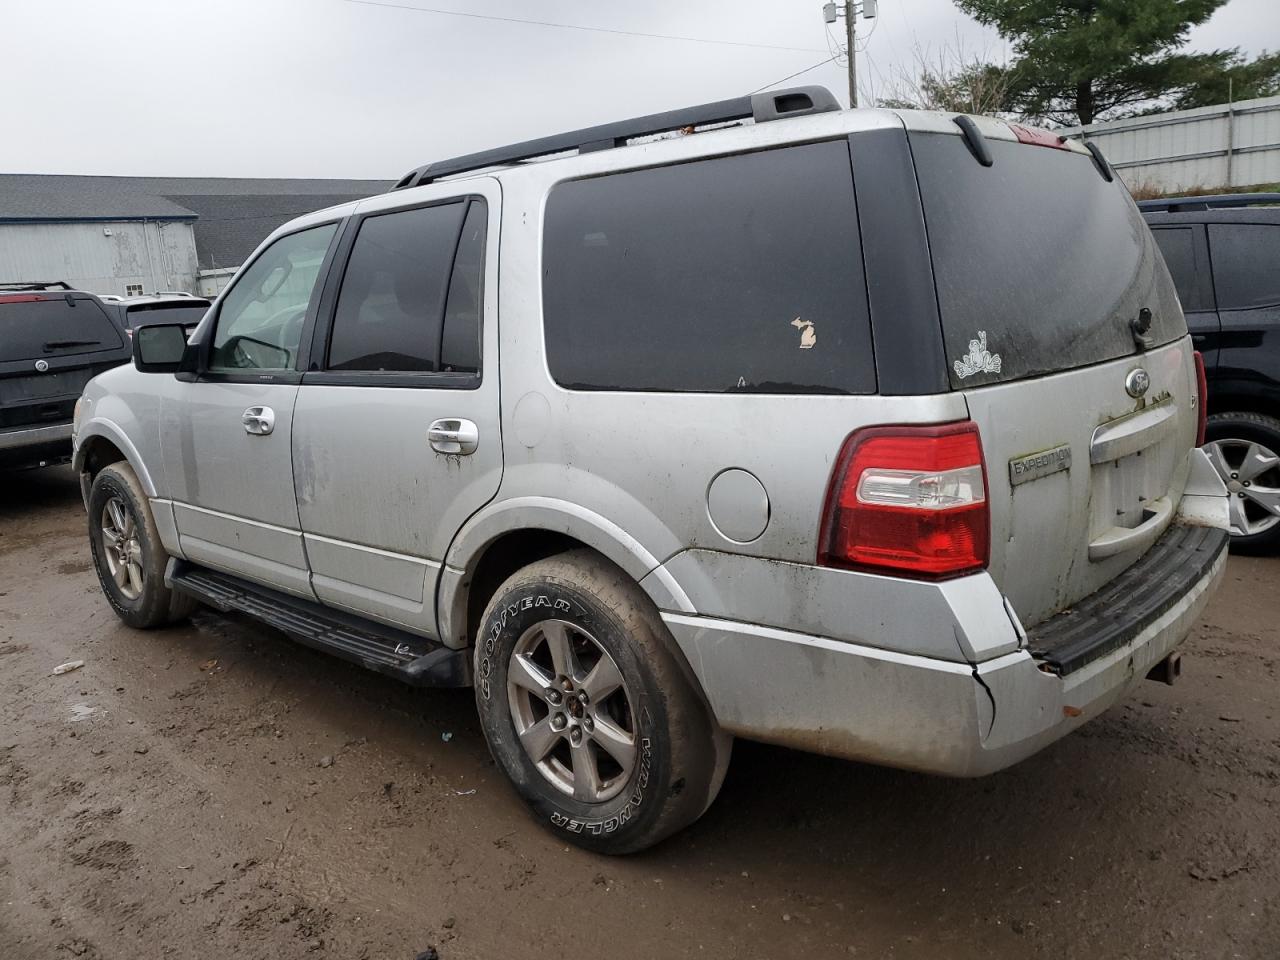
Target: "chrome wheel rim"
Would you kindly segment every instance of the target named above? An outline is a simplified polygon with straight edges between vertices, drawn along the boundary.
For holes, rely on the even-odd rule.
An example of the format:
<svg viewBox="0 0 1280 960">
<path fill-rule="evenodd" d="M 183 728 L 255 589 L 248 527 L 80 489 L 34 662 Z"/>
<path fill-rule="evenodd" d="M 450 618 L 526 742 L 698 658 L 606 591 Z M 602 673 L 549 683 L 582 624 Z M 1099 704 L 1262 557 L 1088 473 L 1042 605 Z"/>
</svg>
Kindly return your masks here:
<svg viewBox="0 0 1280 960">
<path fill-rule="evenodd" d="M 1250 536 L 1266 532 L 1280 522 L 1280 456 L 1261 444 L 1246 440 L 1225 438 L 1207 443 L 1203 449 L 1229 490 L 1231 534 L 1238 536 Z"/>
<path fill-rule="evenodd" d="M 552 619 L 531 626 L 516 642 L 508 665 L 507 695 L 518 740 L 541 775 L 559 791 L 581 802 L 600 803 L 617 795 L 627 784 L 636 763 L 636 723 L 631 694 L 615 661 L 592 635 L 572 623 Z"/>
<path fill-rule="evenodd" d="M 100 520 L 102 535 L 103 551 L 110 576 L 124 597 L 135 601 L 141 594 L 144 584 L 141 549 L 137 527 L 132 513 L 120 497 L 112 497 L 104 504 Z"/>
</svg>

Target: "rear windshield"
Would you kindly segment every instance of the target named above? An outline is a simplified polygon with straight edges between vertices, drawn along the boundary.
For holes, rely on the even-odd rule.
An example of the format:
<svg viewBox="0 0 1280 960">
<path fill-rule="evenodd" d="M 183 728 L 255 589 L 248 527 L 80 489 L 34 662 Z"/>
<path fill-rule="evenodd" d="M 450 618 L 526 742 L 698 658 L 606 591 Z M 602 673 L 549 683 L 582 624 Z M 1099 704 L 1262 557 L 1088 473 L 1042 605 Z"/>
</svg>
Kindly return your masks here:
<svg viewBox="0 0 1280 960">
<path fill-rule="evenodd" d="M 1149 308 L 1154 346 L 1185 336 L 1186 324 L 1166 268 L 1147 227 L 1119 178 L 1107 183 L 1087 154 L 1010 142 L 987 140 L 994 162 L 989 168 L 978 163 L 959 136 L 923 133 L 910 138 L 925 212 L 952 387 L 959 388 L 1070 369 L 1133 354 L 1137 348 L 1129 322 Z"/>
<path fill-rule="evenodd" d="M 0 362 L 38 359 L 116 349 L 123 345 L 119 332 L 95 299 L 57 297 L 37 300 L 6 300 L 0 297 Z"/>
<path fill-rule="evenodd" d="M 139 305 L 127 308 L 126 316 L 128 325 L 132 328 L 141 323 L 172 323 L 197 324 L 209 309 L 209 303 L 202 301 L 191 303 L 177 302 Z"/>
</svg>

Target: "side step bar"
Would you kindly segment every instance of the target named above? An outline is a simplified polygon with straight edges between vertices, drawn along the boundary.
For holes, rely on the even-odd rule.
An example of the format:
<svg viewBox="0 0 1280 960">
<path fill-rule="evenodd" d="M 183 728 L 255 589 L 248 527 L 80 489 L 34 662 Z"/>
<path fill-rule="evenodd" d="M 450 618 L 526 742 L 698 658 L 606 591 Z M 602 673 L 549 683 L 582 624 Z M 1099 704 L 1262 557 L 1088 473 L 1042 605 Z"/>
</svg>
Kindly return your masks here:
<svg viewBox="0 0 1280 960">
<path fill-rule="evenodd" d="M 181 560 L 171 559 L 165 573 L 165 584 L 223 612 L 235 611 L 248 615 L 306 645 L 343 658 L 415 686 L 432 687 L 462 687 L 471 686 L 471 657 L 468 650 L 454 650 L 437 642 L 359 617 Z"/>
</svg>

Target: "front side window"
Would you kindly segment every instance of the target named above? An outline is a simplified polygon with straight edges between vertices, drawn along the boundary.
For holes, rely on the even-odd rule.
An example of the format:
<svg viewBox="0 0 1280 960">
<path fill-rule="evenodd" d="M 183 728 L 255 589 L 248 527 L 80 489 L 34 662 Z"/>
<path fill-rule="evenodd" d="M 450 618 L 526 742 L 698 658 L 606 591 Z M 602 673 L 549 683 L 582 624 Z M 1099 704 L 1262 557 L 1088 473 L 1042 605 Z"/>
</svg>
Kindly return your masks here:
<svg viewBox="0 0 1280 960">
<path fill-rule="evenodd" d="M 875 371 L 849 151 L 843 140 L 620 173 L 562 184 L 549 195 L 544 232 L 543 315 L 548 364 L 556 382 L 571 389 L 767 393 L 866 393 L 875 391 Z"/>
<path fill-rule="evenodd" d="M 1210 224 L 1209 235 L 1219 310 L 1266 308 L 1280 305 L 1280 225 L 1258 224 Z"/>
<path fill-rule="evenodd" d="M 483 242 L 484 202 L 464 200 L 370 216 L 360 225 L 343 278 L 334 315 L 327 364 L 329 370 L 396 373 L 475 372 L 478 364 L 479 271 L 482 249 L 476 246 L 478 222 L 479 242 Z M 475 346 L 468 343 L 469 336 L 477 337 Z"/>
<path fill-rule="evenodd" d="M 210 369 L 216 372 L 233 373 L 244 371 L 280 372 L 293 369 L 309 304 L 315 294 L 322 265 L 337 224 L 325 224 L 282 237 L 265 250 L 236 281 L 225 297 L 220 308 L 213 340 Z"/>
</svg>

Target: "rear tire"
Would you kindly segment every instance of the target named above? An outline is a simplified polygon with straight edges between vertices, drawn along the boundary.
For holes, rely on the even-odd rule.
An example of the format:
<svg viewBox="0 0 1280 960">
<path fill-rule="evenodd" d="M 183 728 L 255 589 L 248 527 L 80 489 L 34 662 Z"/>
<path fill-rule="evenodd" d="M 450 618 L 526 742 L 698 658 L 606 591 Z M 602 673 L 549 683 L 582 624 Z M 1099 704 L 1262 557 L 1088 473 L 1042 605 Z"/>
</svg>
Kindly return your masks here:
<svg viewBox="0 0 1280 960">
<path fill-rule="evenodd" d="M 475 652 L 476 699 L 481 722 L 492 754 L 534 816 L 567 841 L 599 853 L 624 854 L 650 847 L 696 820 L 714 800 L 724 776 L 731 739 L 721 731 L 674 650 L 673 642 L 651 601 L 625 572 L 592 552 L 581 549 L 540 561 L 516 573 L 498 589 L 485 610 Z"/>
<path fill-rule="evenodd" d="M 90 546 L 96 571 L 106 598 L 122 621 L 135 628 L 150 629 L 174 623 L 188 617 L 198 604 L 193 598 L 169 589 L 163 581 L 169 556 L 161 543 L 148 500 L 132 468 L 121 460 L 102 469 L 93 480 L 88 501 Z"/>
<path fill-rule="evenodd" d="M 1232 531 L 1231 546 L 1234 552 L 1250 554 L 1272 553 L 1280 548 L 1280 419 L 1251 412 L 1229 412 L 1212 415 L 1207 419 L 1205 453 L 1230 490 Z"/>
</svg>

